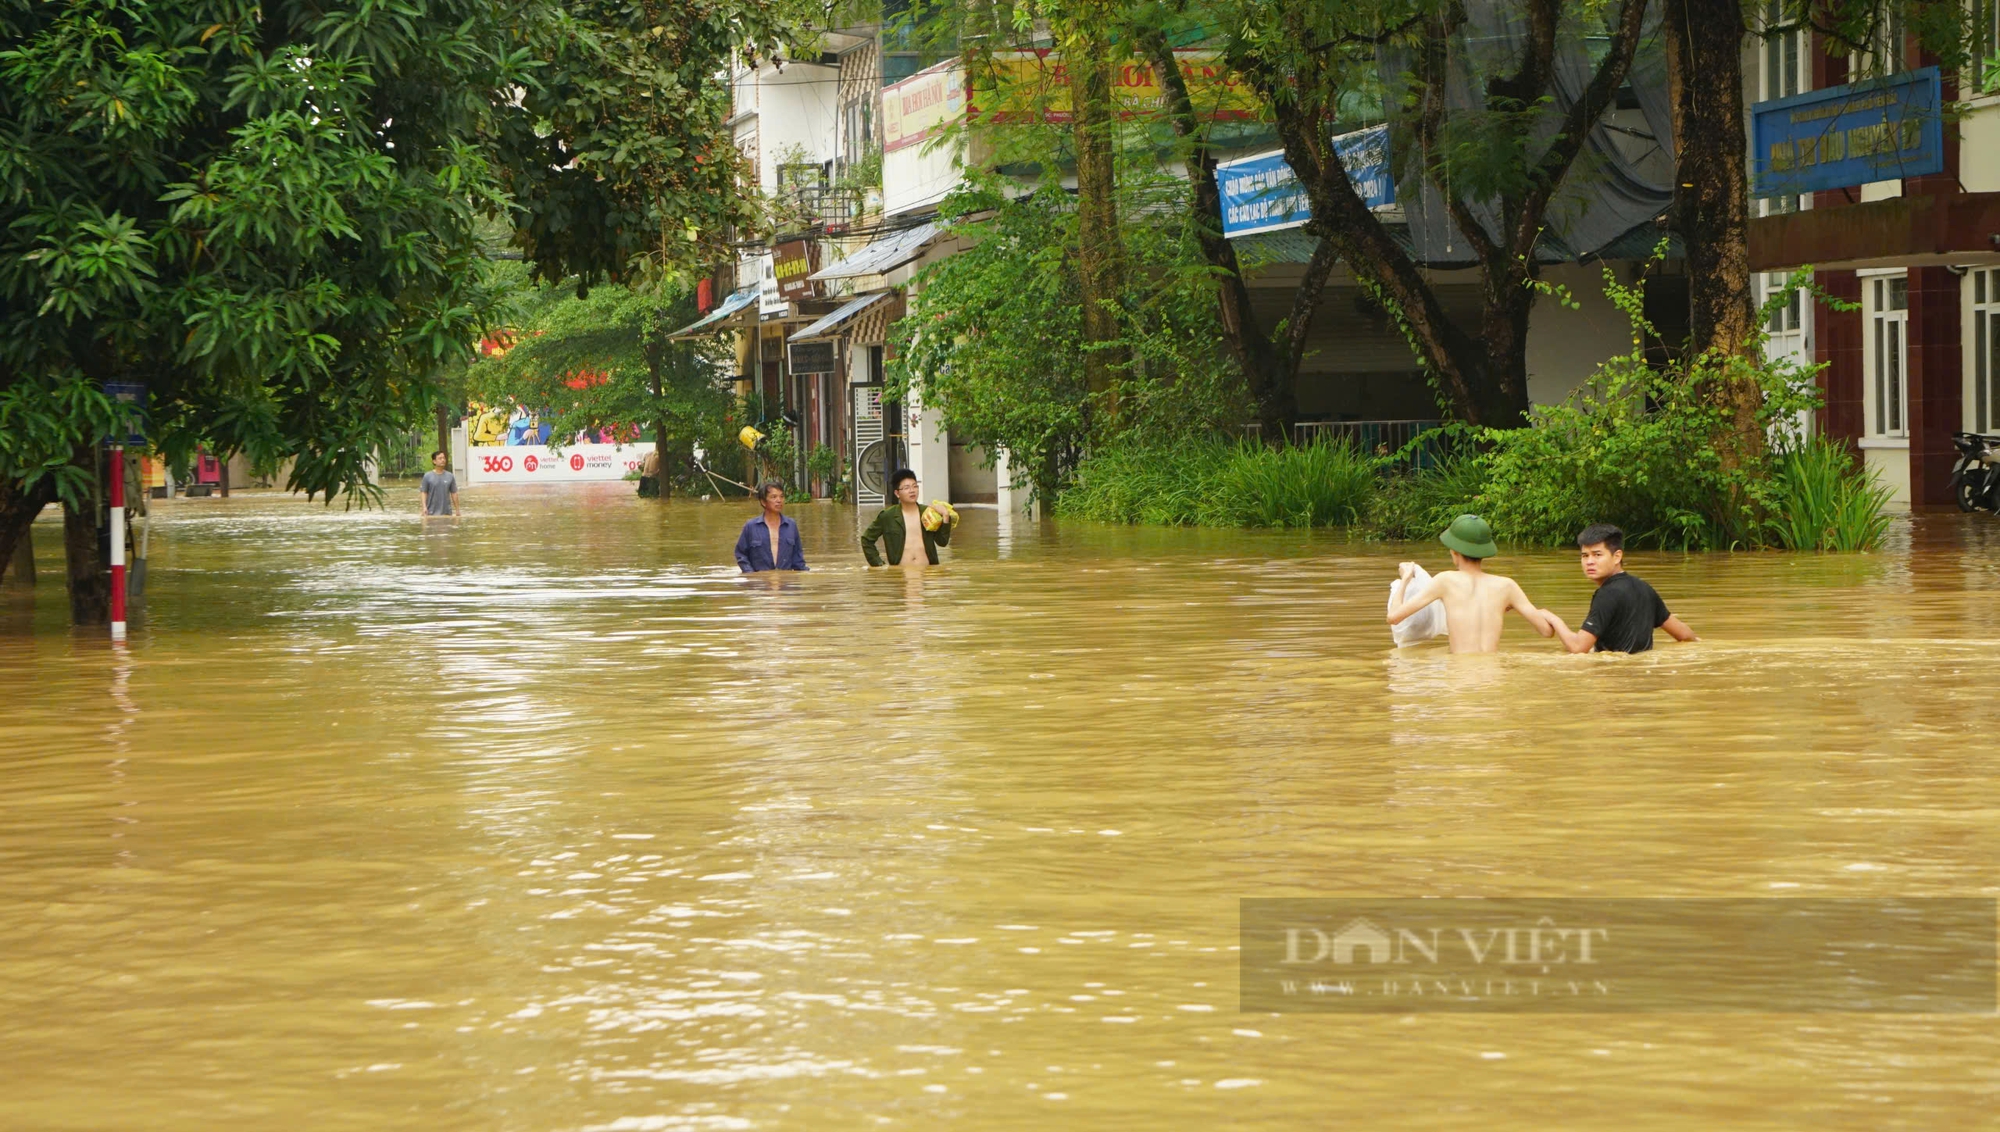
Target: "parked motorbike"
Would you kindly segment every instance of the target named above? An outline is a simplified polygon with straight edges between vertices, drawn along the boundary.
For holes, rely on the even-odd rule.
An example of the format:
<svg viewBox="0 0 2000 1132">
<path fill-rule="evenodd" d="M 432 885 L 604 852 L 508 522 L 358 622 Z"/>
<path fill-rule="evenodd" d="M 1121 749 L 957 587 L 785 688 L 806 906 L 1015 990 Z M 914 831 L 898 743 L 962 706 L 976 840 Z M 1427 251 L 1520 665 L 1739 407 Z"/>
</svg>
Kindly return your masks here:
<svg viewBox="0 0 2000 1132">
<path fill-rule="evenodd" d="M 1960 510 L 1967 512 L 1978 510 L 2000 511 L 2000 437 L 1967 432 L 1956 432 L 1952 440 L 1959 454 L 1953 470 L 1952 487 L 1954 497 Z"/>
</svg>

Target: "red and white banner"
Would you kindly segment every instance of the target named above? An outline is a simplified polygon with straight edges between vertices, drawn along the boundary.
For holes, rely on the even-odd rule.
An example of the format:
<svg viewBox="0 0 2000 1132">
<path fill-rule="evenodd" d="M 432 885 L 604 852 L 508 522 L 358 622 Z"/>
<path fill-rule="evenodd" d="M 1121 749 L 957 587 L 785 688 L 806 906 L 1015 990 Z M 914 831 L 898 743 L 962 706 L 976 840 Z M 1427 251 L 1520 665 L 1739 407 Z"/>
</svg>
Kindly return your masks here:
<svg viewBox="0 0 2000 1132">
<path fill-rule="evenodd" d="M 621 445 L 597 443 L 574 444 L 558 449 L 540 445 L 498 446 L 469 446 L 467 486 L 487 484 L 564 483 L 617 481 L 638 470 L 645 457 L 654 450 L 654 442 L 637 442 Z"/>
</svg>

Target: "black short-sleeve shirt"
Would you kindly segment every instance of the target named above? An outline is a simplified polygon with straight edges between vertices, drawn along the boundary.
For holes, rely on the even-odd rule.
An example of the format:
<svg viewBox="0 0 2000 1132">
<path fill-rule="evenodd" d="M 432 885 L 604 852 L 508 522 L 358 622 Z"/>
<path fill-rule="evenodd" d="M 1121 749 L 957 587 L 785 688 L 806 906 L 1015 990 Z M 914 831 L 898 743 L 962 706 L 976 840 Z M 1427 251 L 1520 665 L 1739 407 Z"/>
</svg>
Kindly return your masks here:
<svg viewBox="0 0 2000 1132">
<path fill-rule="evenodd" d="M 1628 573 L 1620 572 L 1607 579 L 1597 590 L 1581 630 L 1596 636 L 1595 650 L 1631 653 L 1650 650 L 1653 643 L 1653 631 L 1671 616 L 1662 599 L 1648 583 Z"/>
</svg>

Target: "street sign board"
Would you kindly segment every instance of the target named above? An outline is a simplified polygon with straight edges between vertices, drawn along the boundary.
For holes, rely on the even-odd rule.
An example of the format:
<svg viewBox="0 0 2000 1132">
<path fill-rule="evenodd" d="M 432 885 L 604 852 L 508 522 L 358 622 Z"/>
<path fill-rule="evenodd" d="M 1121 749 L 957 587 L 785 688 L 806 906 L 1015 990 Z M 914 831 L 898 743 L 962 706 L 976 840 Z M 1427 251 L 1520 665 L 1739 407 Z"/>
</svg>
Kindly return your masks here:
<svg viewBox="0 0 2000 1132">
<path fill-rule="evenodd" d="M 1758 103 L 1752 107 L 1752 191 L 1754 196 L 1787 196 L 1943 172 L 1944 158 L 1940 70 L 1931 67 Z"/>
<path fill-rule="evenodd" d="M 1216 170 L 1223 214 L 1225 237 L 1236 237 L 1300 227 L 1311 218 L 1306 192 L 1280 150 L 1218 164 Z M 1374 210 L 1395 204 L 1395 187 L 1389 166 L 1387 126 L 1379 126 L 1333 137 L 1332 143 L 1365 205 Z"/>
<path fill-rule="evenodd" d="M 141 445 L 145 443 L 144 428 L 147 397 L 147 388 L 144 383 L 132 382 L 105 382 L 102 387 L 106 395 L 120 407 L 122 416 L 126 423 L 126 434 L 122 440 L 115 435 L 107 440 L 107 444 Z"/>
<path fill-rule="evenodd" d="M 837 370 L 835 343 L 829 340 L 790 343 L 789 348 L 790 369 L 794 374 L 817 373 L 831 373 Z"/>
</svg>

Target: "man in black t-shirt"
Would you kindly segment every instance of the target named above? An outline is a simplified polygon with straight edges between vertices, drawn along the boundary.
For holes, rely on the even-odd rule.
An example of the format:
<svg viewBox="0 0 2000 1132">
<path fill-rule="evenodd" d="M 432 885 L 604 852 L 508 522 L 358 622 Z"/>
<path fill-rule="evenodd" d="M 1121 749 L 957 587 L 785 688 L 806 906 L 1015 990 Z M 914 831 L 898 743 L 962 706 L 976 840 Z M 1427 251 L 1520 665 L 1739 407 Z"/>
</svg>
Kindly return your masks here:
<svg viewBox="0 0 2000 1132">
<path fill-rule="evenodd" d="M 1569 652 L 1607 651 L 1632 653 L 1651 650 L 1654 628 L 1662 629 L 1679 642 L 1699 640 L 1690 628 L 1672 615 L 1652 586 L 1623 570 L 1623 532 L 1614 525 L 1598 524 L 1586 528 L 1578 537 L 1583 572 L 1598 586 L 1587 616 L 1579 630 L 1571 631 L 1560 617 L 1546 610 L 1542 611 Z"/>
</svg>

